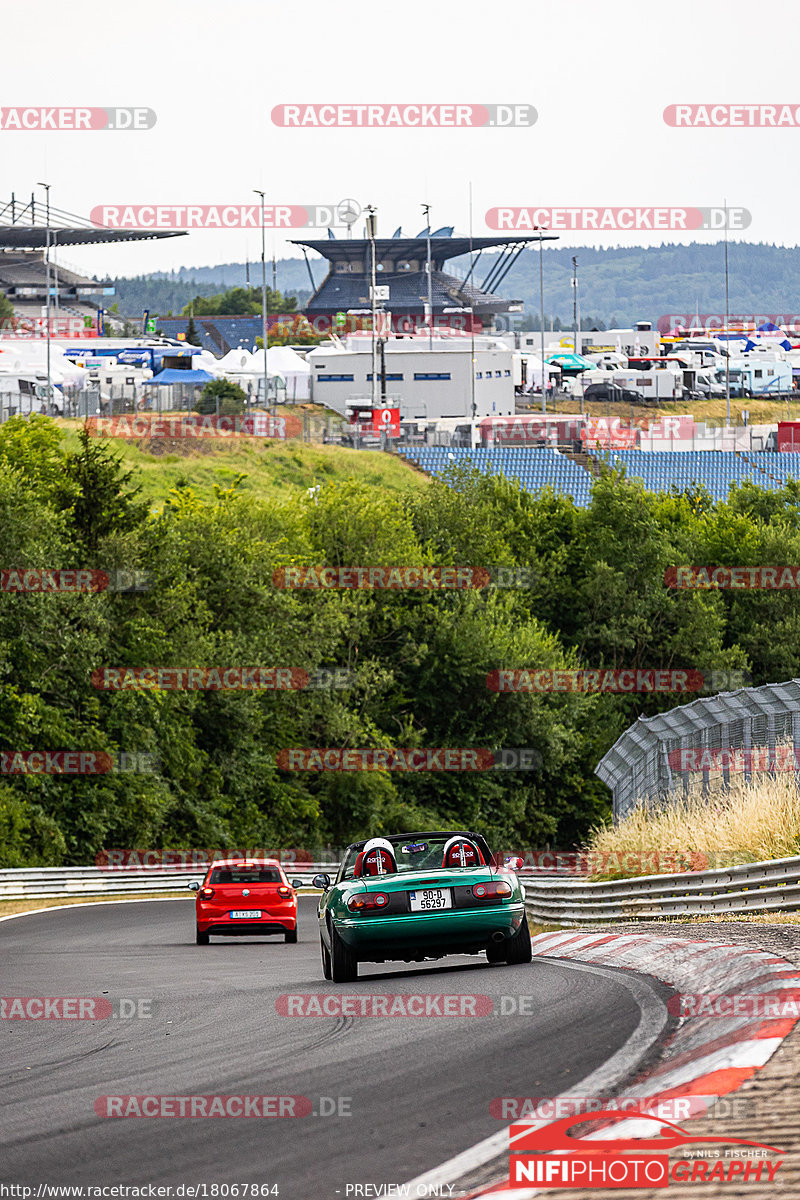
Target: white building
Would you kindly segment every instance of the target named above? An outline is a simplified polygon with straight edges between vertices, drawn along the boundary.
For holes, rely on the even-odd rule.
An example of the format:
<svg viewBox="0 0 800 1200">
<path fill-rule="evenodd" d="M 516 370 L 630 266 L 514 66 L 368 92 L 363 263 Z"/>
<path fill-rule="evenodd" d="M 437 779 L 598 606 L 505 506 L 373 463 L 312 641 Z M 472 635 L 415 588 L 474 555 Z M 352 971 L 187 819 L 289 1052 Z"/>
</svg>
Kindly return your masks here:
<svg viewBox="0 0 800 1200">
<path fill-rule="evenodd" d="M 387 404 L 401 409 L 401 419 L 422 421 L 469 420 L 473 413 L 473 394 L 476 417 L 514 415 L 513 351 L 498 338 L 477 335 L 474 340 L 474 380 L 472 339 L 467 337 L 434 337 L 430 349 L 427 337 L 390 338 L 384 344 Z M 372 349 L 370 337 L 353 337 L 321 344 L 308 353 L 306 360 L 311 368 L 312 400 L 345 415 L 348 404 L 372 395 Z M 380 355 L 376 351 L 377 374 L 380 381 Z"/>
</svg>

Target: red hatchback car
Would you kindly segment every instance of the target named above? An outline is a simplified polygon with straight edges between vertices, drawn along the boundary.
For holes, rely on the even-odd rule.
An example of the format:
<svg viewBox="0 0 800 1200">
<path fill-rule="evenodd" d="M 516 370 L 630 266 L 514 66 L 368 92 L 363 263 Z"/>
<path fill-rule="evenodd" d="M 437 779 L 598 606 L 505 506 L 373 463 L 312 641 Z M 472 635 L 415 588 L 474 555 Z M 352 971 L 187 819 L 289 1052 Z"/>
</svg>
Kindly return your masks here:
<svg viewBox="0 0 800 1200">
<path fill-rule="evenodd" d="M 301 880 L 288 881 L 281 865 L 277 860 L 258 859 L 254 860 L 223 860 L 213 861 L 201 885 L 194 881 L 188 886 L 196 892 L 196 941 L 198 945 L 209 945 L 209 936 L 259 936 L 283 932 L 286 943 L 297 943 L 297 889 L 303 885 Z"/>
</svg>

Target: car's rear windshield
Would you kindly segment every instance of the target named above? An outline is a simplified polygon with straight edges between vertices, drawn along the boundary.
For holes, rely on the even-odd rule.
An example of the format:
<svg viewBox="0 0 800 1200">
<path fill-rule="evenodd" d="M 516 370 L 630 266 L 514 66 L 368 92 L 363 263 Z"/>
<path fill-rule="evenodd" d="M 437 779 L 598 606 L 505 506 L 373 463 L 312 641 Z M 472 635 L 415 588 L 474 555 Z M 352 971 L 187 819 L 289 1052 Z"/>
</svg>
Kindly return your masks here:
<svg viewBox="0 0 800 1200">
<path fill-rule="evenodd" d="M 441 869 L 443 864 L 444 848 L 447 842 L 451 840 L 452 834 L 439 834 L 419 840 L 411 840 L 392 842 L 398 873 L 414 871 Z M 347 852 L 340 877 L 342 879 L 352 878 L 359 850 L 351 847 Z"/>
<path fill-rule="evenodd" d="M 255 869 L 249 869 L 215 868 L 212 872 L 209 882 L 213 884 L 266 883 L 282 883 L 283 879 L 279 869 L 275 867 L 263 867 Z"/>
</svg>

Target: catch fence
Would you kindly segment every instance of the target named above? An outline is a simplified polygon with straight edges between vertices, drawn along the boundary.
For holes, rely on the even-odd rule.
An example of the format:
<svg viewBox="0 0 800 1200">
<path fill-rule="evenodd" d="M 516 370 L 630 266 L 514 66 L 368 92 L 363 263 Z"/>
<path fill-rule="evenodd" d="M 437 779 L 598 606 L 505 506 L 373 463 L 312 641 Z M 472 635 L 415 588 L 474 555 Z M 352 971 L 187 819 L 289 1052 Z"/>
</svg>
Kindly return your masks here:
<svg viewBox="0 0 800 1200">
<path fill-rule="evenodd" d="M 599 763 L 594 773 L 612 789 L 614 822 L 629 815 L 638 803 L 652 805 L 682 796 L 698 781 L 705 796 L 717 788 L 729 788 L 733 776 L 748 781 L 757 773 L 800 772 L 800 678 L 786 682 L 736 690 L 702 698 L 651 717 L 641 717 L 624 732 Z"/>
</svg>

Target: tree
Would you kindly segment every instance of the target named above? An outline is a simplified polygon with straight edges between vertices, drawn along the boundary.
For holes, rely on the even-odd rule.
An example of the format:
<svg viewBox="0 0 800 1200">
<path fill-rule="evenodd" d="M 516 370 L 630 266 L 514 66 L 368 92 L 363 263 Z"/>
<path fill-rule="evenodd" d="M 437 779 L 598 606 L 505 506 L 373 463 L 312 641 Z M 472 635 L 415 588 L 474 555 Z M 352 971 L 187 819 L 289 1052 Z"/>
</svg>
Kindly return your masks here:
<svg viewBox="0 0 800 1200">
<path fill-rule="evenodd" d="M 227 379 L 215 379 L 206 384 L 196 404 L 196 411 L 201 414 L 237 415 L 245 411 L 247 396 L 243 389 L 237 384 Z"/>
<path fill-rule="evenodd" d="M 85 426 L 78 435 L 81 449 L 65 457 L 63 477 L 55 490 L 65 508 L 76 542 L 93 561 L 101 541 L 110 534 L 130 531 L 144 523 L 147 517 L 148 504 L 138 499 L 142 484 L 132 489 L 128 487 L 135 471 L 124 469 L 120 455 L 115 453 L 100 440 L 91 437 Z"/>
<path fill-rule="evenodd" d="M 192 345 L 201 345 L 201 337 L 195 325 L 193 317 L 191 315 L 186 330 L 186 342 Z"/>
<path fill-rule="evenodd" d="M 14 316 L 14 308 L 12 303 L 4 294 L 0 293 L 0 322 L 10 321 Z"/>
<path fill-rule="evenodd" d="M 209 296 L 197 296 L 183 308 L 183 315 L 216 316 L 261 315 L 262 306 L 262 292 L 260 287 L 234 287 L 223 292 Z M 267 288 L 267 308 L 269 313 L 283 313 L 295 311 L 297 307 L 297 298 L 293 295 L 284 296 L 278 291 Z"/>
</svg>

